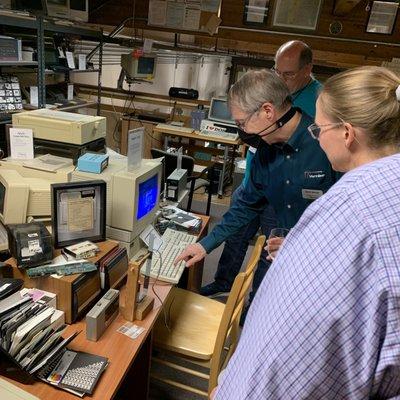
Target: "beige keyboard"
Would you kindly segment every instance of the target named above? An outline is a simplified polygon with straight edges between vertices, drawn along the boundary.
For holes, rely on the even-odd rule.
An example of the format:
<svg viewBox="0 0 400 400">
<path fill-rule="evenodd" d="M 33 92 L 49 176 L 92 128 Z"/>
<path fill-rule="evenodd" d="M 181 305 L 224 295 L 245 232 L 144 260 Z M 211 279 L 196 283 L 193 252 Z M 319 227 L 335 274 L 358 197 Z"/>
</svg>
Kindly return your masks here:
<svg viewBox="0 0 400 400">
<path fill-rule="evenodd" d="M 156 128 L 167 132 L 172 131 L 186 133 L 191 133 L 195 130 L 194 129 L 189 127 L 177 126 L 169 124 L 164 124 L 160 123 L 162 124 L 157 124 Z"/>
<path fill-rule="evenodd" d="M 169 283 L 177 284 L 185 268 L 185 262 L 183 261 L 174 266 L 174 261 L 179 254 L 185 249 L 188 244 L 196 243 L 197 237 L 198 236 L 167 228 L 162 237 L 163 243 L 158 252 L 153 252 L 149 276 Z M 145 262 L 141 269 L 141 273 L 146 275 L 146 264 Z M 160 260 L 160 254 L 161 252 L 161 263 Z"/>
<path fill-rule="evenodd" d="M 213 137 L 218 138 L 222 138 L 230 140 L 235 140 L 238 138 L 238 134 L 233 133 L 229 132 L 221 131 L 213 131 L 203 130 L 199 132 L 199 135 Z"/>
</svg>

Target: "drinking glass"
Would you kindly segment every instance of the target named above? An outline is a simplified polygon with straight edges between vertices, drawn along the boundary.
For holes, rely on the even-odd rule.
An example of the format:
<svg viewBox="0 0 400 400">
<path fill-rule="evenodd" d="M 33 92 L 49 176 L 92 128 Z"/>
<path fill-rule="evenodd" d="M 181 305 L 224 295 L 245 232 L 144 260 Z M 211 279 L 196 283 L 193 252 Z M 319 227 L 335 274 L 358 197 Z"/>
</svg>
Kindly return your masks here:
<svg viewBox="0 0 400 400">
<path fill-rule="evenodd" d="M 273 228 L 270 233 L 267 244 L 267 250 L 271 260 L 275 259 L 279 249 L 288 233 L 289 233 L 289 229 L 283 228 Z"/>
</svg>

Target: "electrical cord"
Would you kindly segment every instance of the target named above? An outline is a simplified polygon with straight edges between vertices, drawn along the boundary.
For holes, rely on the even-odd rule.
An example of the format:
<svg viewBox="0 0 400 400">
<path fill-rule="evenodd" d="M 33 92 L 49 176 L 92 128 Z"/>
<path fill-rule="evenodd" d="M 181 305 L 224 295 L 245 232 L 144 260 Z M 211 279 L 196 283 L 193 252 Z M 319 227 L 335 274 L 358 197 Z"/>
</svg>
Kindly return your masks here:
<svg viewBox="0 0 400 400">
<path fill-rule="evenodd" d="M 115 142 L 119 144 L 120 144 L 121 139 L 120 135 L 116 135 L 119 130 L 120 125 L 122 121 L 122 117 L 126 115 L 126 112 L 132 104 L 134 97 L 132 93 L 131 96 L 126 97 L 125 100 L 123 108 L 121 114 L 123 116 L 118 119 L 113 132 L 112 136 Z M 128 106 L 127 105 L 128 100 L 130 100 L 130 102 Z M 114 112 L 116 112 L 115 108 L 113 106 Z M 111 98 L 112 106 L 113 102 Z M 129 85 L 129 89 L 130 91 L 130 87 Z"/>
<path fill-rule="evenodd" d="M 163 142 L 163 141 L 158 139 L 150 134 L 150 132 L 148 132 L 145 128 L 144 130 L 145 134 L 151 138 L 151 139 L 156 141 L 162 144 Z M 138 122 L 140 123 L 141 127 L 142 127 L 146 128 L 145 127 L 142 121 L 138 118 Z M 153 143 L 151 143 L 151 148 L 153 145 Z"/>
</svg>

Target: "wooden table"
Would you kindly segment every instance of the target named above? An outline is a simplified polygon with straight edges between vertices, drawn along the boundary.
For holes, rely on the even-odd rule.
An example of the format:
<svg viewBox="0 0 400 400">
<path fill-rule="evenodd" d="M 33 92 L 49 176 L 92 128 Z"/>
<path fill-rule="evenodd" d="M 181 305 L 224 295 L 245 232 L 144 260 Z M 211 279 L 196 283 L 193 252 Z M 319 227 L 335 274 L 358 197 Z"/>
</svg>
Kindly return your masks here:
<svg viewBox="0 0 400 400">
<path fill-rule="evenodd" d="M 164 149 L 168 149 L 170 138 L 175 137 L 198 141 L 210 142 L 211 143 L 220 144 L 224 146 L 222 171 L 219 177 L 218 188 L 218 196 L 222 198 L 223 192 L 223 187 L 225 172 L 229 164 L 230 171 L 233 172 L 234 167 L 235 153 L 240 143 L 239 139 L 234 140 L 220 136 L 209 136 L 203 135 L 198 131 L 186 132 L 175 129 L 171 124 L 171 127 L 165 127 L 165 123 L 154 127 L 153 130 L 154 134 L 160 134 L 164 136 Z M 209 152 L 213 153 L 217 149 L 209 149 L 199 146 L 191 145 L 190 151 L 197 150 L 201 152 Z M 229 160 L 229 148 L 232 148 L 232 156 Z M 195 162 L 203 165 L 201 161 L 197 160 Z M 211 162 L 203 162 L 208 166 Z M 189 155 L 193 156 L 193 152 Z"/>
<path fill-rule="evenodd" d="M 143 321 L 134 321 L 136 325 L 144 327 L 145 331 L 137 338 L 133 340 L 127 336 L 117 332 L 118 328 L 126 322 L 120 314 L 113 322 L 97 342 L 91 342 L 86 339 L 85 324 L 83 320 L 68 327 L 64 337 L 76 331 L 82 331 L 68 346 L 71 350 L 82 351 L 107 357 L 110 363 L 97 384 L 94 392 L 90 399 L 96 400 L 119 399 L 126 399 L 133 395 L 134 399 L 144 399 L 148 398 L 149 372 L 151 356 L 152 329 L 155 322 L 162 309 L 159 300 L 155 296 L 155 307 Z M 57 389 L 43 382 L 36 382 L 32 385 L 27 385 L 11 380 L 9 381 L 43 400 L 75 400 L 79 398 L 65 391 Z M 154 287 L 157 294 L 164 303 L 172 287 L 170 284 L 157 283 Z"/>
<path fill-rule="evenodd" d="M 166 301 L 173 285 L 158 281 L 153 287 L 158 296 L 154 296 L 151 286 L 155 281 L 150 281 L 149 295 L 155 298 L 154 308 L 143 321 L 134 321 L 135 324 L 145 328 L 144 332 L 134 340 L 118 332 L 117 329 L 126 322 L 121 315 L 116 318 L 96 343 L 86 340 L 86 325 L 84 319 L 68 326 L 67 332 L 62 336 L 66 337 L 73 332 L 82 331 L 68 346 L 71 350 L 82 351 L 103 356 L 109 358 L 109 365 L 101 377 L 92 396 L 87 398 L 98 400 L 119 399 L 124 400 L 129 398 L 143 400 L 148 399 L 149 379 L 149 373 L 151 361 L 152 343 L 152 329 L 155 322 L 162 310 L 162 304 Z M 57 389 L 43 382 L 37 381 L 32 386 L 9 379 L 9 381 L 43 400 L 75 400 L 79 398 L 63 390 Z M 186 269 L 182 280 L 187 288 L 193 290 L 198 290 L 201 284 L 203 268 L 202 262 L 190 268 Z M 203 223 L 202 228 L 198 235 L 200 239 L 206 234 L 210 217 L 201 215 Z M 124 287 L 121 291 L 121 299 L 124 295 Z"/>
</svg>

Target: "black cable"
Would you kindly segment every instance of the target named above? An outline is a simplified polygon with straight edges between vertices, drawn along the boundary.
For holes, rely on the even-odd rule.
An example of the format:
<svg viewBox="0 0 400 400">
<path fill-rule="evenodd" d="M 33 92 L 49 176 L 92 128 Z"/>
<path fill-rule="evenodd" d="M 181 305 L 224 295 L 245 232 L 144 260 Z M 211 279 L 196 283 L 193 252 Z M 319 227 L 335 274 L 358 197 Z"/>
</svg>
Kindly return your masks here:
<svg viewBox="0 0 400 400">
<path fill-rule="evenodd" d="M 117 122 L 114 128 L 114 130 L 112 136 L 114 140 L 117 144 L 120 144 L 120 137 L 118 138 L 116 138 L 115 134 L 116 134 L 119 128 L 120 124 L 122 120 L 122 117 L 120 117 Z M 125 101 L 122 113 L 120 114 L 123 116 L 126 105 L 128 98 L 128 96 L 125 100 Z"/>
</svg>

